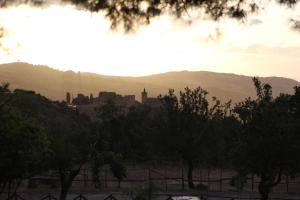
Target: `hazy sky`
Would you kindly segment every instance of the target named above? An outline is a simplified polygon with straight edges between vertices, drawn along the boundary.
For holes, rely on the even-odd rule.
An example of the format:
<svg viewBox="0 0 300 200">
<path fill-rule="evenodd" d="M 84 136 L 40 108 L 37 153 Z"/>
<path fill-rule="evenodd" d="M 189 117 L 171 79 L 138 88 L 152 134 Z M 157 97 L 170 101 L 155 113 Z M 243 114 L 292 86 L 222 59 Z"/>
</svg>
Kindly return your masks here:
<svg viewBox="0 0 300 200">
<path fill-rule="evenodd" d="M 134 33 L 125 35 L 121 32 L 114 32 L 109 29 L 110 23 L 106 21 L 101 13 L 92 13 L 76 10 L 72 5 L 54 5 L 43 9 L 24 6 L 12 7 L 0 10 L 0 25 L 2 34 L 0 56 L 0 63 L 22 61 L 37 64 L 45 64 L 55 68 L 63 70 L 86 71 L 112 75 L 123 75 L 138 76 L 169 71 L 188 70 L 202 70 L 264 76 L 280 76 L 289 77 L 300 80 L 300 32 L 296 32 L 290 29 L 289 18 L 300 18 L 300 5 L 291 10 L 271 4 L 259 15 L 249 16 L 247 22 L 243 23 L 224 19 L 218 23 L 197 19 L 190 25 L 181 20 L 175 20 L 168 16 L 158 18 L 149 26 L 143 26 Z"/>
</svg>

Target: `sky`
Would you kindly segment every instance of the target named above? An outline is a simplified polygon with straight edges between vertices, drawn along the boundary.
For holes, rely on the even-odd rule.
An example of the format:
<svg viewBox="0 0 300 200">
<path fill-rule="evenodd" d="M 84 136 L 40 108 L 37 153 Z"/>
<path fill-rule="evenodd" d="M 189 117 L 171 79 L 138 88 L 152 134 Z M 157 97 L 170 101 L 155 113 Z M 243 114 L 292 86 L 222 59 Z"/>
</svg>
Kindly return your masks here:
<svg viewBox="0 0 300 200">
<path fill-rule="evenodd" d="M 290 9 L 271 4 L 258 14 L 250 16 L 243 22 L 226 19 L 216 22 L 203 19 L 189 19 L 185 21 L 181 19 L 175 19 L 171 16 L 165 15 L 155 19 L 150 25 L 140 27 L 130 34 L 126 34 L 121 30 L 110 30 L 110 24 L 101 13 L 92 13 L 77 9 L 71 5 L 54 3 L 44 8 L 31 7 L 25 5 L 0 8 L 0 33 L 1 37 L 0 42 L 0 63 L 6 63 L 19 61 L 50 66 L 57 69 L 99 73 L 99 74 L 125 76 L 140 76 L 171 71 L 189 70 L 194 71 L 211 71 L 240 74 L 254 76 L 275 76 L 286 77 L 300 80 L 300 32 L 291 29 L 290 18 L 300 18 L 300 6 Z"/>
</svg>

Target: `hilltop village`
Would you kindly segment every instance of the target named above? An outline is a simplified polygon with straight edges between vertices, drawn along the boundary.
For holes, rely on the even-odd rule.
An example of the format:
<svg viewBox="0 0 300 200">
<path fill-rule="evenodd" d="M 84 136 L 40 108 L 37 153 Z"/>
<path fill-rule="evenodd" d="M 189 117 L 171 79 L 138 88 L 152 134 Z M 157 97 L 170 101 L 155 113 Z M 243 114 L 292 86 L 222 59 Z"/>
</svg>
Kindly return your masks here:
<svg viewBox="0 0 300 200">
<path fill-rule="evenodd" d="M 123 96 L 114 92 L 106 92 L 108 91 L 99 92 L 98 97 L 94 97 L 92 93 L 90 96 L 86 96 L 83 94 L 79 93 L 75 98 L 71 98 L 71 96 L 69 92 L 67 92 L 66 97 L 66 101 L 68 105 L 73 107 L 75 108 L 81 113 L 85 114 L 89 116 L 93 119 L 96 115 L 96 110 L 97 108 L 102 106 L 109 102 L 111 102 L 118 106 L 123 107 L 121 108 L 127 109 L 133 106 L 146 105 L 153 107 L 158 107 L 160 106 L 160 102 L 158 98 L 152 97 L 148 97 L 148 93 L 145 88 L 144 88 L 142 92 L 141 93 L 141 102 L 137 101 L 135 95 L 125 95 Z"/>
</svg>

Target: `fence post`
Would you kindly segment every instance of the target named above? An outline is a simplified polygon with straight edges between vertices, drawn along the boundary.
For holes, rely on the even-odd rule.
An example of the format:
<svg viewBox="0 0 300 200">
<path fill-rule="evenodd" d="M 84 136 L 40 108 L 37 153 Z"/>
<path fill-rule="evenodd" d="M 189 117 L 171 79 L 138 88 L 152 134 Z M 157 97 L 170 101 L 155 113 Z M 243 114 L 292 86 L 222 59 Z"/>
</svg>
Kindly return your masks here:
<svg viewBox="0 0 300 200">
<path fill-rule="evenodd" d="M 104 176 L 105 180 L 104 178 L 105 184 L 105 188 L 108 188 L 107 177 L 107 170 L 105 168 L 105 178 Z"/>
<path fill-rule="evenodd" d="M 83 170 L 84 174 L 83 173 L 84 180 L 84 186 L 87 187 L 88 185 L 88 169 L 84 168 L 84 172 Z"/>
<path fill-rule="evenodd" d="M 254 175 L 252 173 L 252 193 L 254 190 Z"/>
<path fill-rule="evenodd" d="M 238 192 L 241 192 L 241 177 L 242 176 L 238 175 Z"/>
<path fill-rule="evenodd" d="M 8 190 L 8 194 L 7 192 L 8 196 L 7 195 L 8 198 L 6 199 L 10 200 L 11 186 L 11 181 L 9 181 Z"/>
<path fill-rule="evenodd" d="M 222 167 L 220 170 L 220 190 L 222 193 Z"/>
<path fill-rule="evenodd" d="M 210 191 L 210 169 L 208 169 L 207 173 L 208 171 L 208 191 Z"/>
<path fill-rule="evenodd" d="M 202 167 L 200 167 L 200 183 L 202 186 L 203 182 L 203 180 L 202 182 L 203 178 L 202 171 Z"/>
<path fill-rule="evenodd" d="M 182 165 L 182 169 L 181 172 L 182 170 L 181 176 L 182 174 L 181 180 L 182 178 L 182 190 L 186 189 L 185 188 L 184 177 L 184 169 Z"/>
<path fill-rule="evenodd" d="M 197 179 L 199 185 L 201 185 L 200 174 L 200 166 L 198 170 L 197 169 L 198 174 Z"/>
<path fill-rule="evenodd" d="M 289 190 L 289 178 L 287 174 L 286 176 L 286 191 L 288 194 Z"/>
<path fill-rule="evenodd" d="M 168 180 L 167 173 L 166 165 L 165 167 L 164 173 L 165 181 L 165 190 L 168 191 L 168 182 L 167 184 Z"/>
<path fill-rule="evenodd" d="M 148 168 L 148 188 L 149 186 L 148 191 L 148 200 L 151 200 L 152 190 L 151 175 L 151 170 L 152 169 Z"/>
</svg>

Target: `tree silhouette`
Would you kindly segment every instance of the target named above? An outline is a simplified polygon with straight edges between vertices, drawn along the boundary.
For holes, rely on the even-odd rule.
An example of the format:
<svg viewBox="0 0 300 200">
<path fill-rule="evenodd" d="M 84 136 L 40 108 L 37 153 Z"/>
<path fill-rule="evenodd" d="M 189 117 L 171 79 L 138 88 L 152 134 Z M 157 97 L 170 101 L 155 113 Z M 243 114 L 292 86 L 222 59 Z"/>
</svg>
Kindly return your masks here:
<svg viewBox="0 0 300 200">
<path fill-rule="evenodd" d="M 78 5 L 91 11 L 103 11 L 108 19 L 112 22 L 111 27 L 115 28 L 122 23 L 126 31 L 131 30 L 136 24 L 149 24 L 152 19 L 163 14 L 168 13 L 174 15 L 179 18 L 183 15 L 189 15 L 190 10 L 197 11 L 202 16 L 209 16 L 212 20 L 217 20 L 223 17 L 228 17 L 238 19 L 243 19 L 250 13 L 256 12 L 262 9 L 266 3 L 258 0 L 249 1 L 239 0 L 224 0 L 220 1 L 204 0 L 112 0 L 63 0 L 63 1 L 72 3 Z M 28 0 L 24 1 L 14 0 L 2 0 L 0 3 L 0 8 L 8 6 L 15 3 L 30 3 L 36 6 L 42 5 L 42 1 L 36 0 Z M 295 5 L 299 0 L 280 0 L 275 2 L 281 4 L 291 7 Z M 293 21 L 297 23 L 297 20 Z"/>
<path fill-rule="evenodd" d="M 180 18 L 184 14 L 189 15 L 189 10 L 198 10 L 199 13 L 204 13 L 212 19 L 217 20 L 223 17 L 228 17 L 238 19 L 244 18 L 250 13 L 256 12 L 264 7 L 262 1 L 225 0 L 220 1 L 202 0 L 114 0 L 116 1 L 104 0 L 99 1 L 97 0 L 65 0 L 83 6 L 92 11 L 104 11 L 107 18 L 111 20 L 113 28 L 121 23 L 126 30 L 130 30 L 136 23 L 141 24 L 149 24 L 152 18 L 156 17 L 165 13 L 170 13 Z M 294 5 L 299 1 L 296 0 L 281 0 L 276 2 L 286 5 L 290 7 Z"/>
<path fill-rule="evenodd" d="M 16 191 L 23 180 L 30 178 L 35 175 L 42 172 L 45 166 L 44 164 L 49 152 L 49 141 L 45 130 L 42 124 L 37 120 L 31 117 L 24 115 L 17 107 L 13 106 L 14 100 L 16 93 L 9 90 L 7 83 L 0 87 L 0 119 L 1 123 L 0 128 L 0 160 L 1 158 L 0 167 L 0 196 L 6 187 L 8 191 L 8 193 L 13 190 Z"/>
<path fill-rule="evenodd" d="M 59 175 L 61 188 L 60 200 L 65 200 L 74 179 L 85 164 L 92 166 L 95 183 L 100 183 L 99 174 L 101 167 L 107 165 L 116 177 L 121 180 L 127 175 L 123 160 L 140 162 L 155 159 L 161 159 L 169 161 L 184 162 L 188 168 L 187 174 L 189 188 L 194 188 L 193 171 L 196 166 L 234 168 L 242 178 L 252 174 L 260 178 L 258 189 L 262 200 L 266 200 L 274 187 L 280 183 L 284 175 L 294 175 L 300 171 L 300 160 L 298 155 L 300 151 L 299 121 L 300 117 L 300 90 L 297 86 L 293 95 L 282 94 L 277 97 L 272 97 L 272 87 L 268 84 L 263 84 L 255 77 L 253 80 L 257 95 L 255 99 L 248 98 L 237 104 L 231 111 L 231 102 L 223 104 L 214 97 L 211 102 L 207 100 L 208 92 L 200 87 L 195 89 L 185 88 L 177 98 L 173 89 L 167 94 L 159 97 L 161 101 L 161 108 L 153 108 L 144 105 L 128 108 L 122 107 L 113 102 L 108 102 L 100 106 L 97 111 L 97 118 L 95 122 L 91 122 L 87 116 L 81 115 L 75 109 L 71 109 L 65 102 L 54 102 L 32 91 L 27 91 L 18 89 L 11 93 L 8 83 L 0 86 L 0 195 L 6 187 L 10 190 L 16 190 L 20 182 L 37 174 L 51 169 L 57 171 Z"/>
<path fill-rule="evenodd" d="M 64 200 L 66 197 L 73 180 L 80 171 L 83 165 L 87 163 L 91 155 L 92 149 L 92 133 L 89 127 L 90 122 L 88 118 L 71 109 L 64 103 L 54 102 L 32 91 L 16 89 L 11 101 L 11 105 L 24 115 L 27 118 L 33 118 L 39 122 L 47 134 L 49 141 L 49 149 L 51 153 L 50 155 L 40 160 L 47 160 L 43 162 L 48 165 L 40 169 L 46 171 L 50 169 L 57 171 L 59 175 L 61 186 L 60 200 Z"/>
<path fill-rule="evenodd" d="M 184 161 L 188 167 L 187 175 L 189 188 L 194 188 L 193 177 L 193 171 L 196 165 L 209 165 L 213 163 L 211 157 L 218 155 L 213 155 L 212 152 L 217 152 L 212 148 L 217 139 L 222 139 L 218 135 L 219 130 L 215 129 L 215 133 L 211 128 L 221 121 L 225 115 L 220 103 L 217 99 L 214 98 L 214 104 L 210 106 L 207 97 L 208 92 L 199 87 L 193 90 L 187 87 L 182 91 L 180 93 L 179 100 L 174 93 L 174 90 L 170 90 L 168 95 L 160 96 L 163 106 L 164 112 L 166 113 L 164 139 L 165 145 L 169 150 L 169 157 L 176 157 Z"/>
<path fill-rule="evenodd" d="M 289 95 L 280 95 L 279 97 L 273 98 L 272 93 L 272 87 L 268 84 L 262 84 L 256 77 L 253 80 L 257 93 L 257 99 L 253 100 L 249 98 L 235 106 L 234 111 L 237 115 L 242 125 L 242 128 L 236 144 L 236 153 L 234 159 L 235 165 L 241 174 L 255 174 L 261 179 L 258 187 L 262 200 L 268 199 L 269 194 L 273 188 L 281 182 L 283 174 L 286 174 L 298 164 L 293 160 L 296 153 L 294 148 L 295 144 L 295 131 L 293 127 L 294 122 L 289 112 Z"/>
<path fill-rule="evenodd" d="M 124 156 L 128 150 L 129 143 L 125 134 L 124 128 L 125 116 L 123 107 L 117 106 L 113 101 L 109 101 L 97 108 L 97 120 L 95 124 L 96 128 L 96 132 L 95 147 L 92 157 L 92 164 L 94 180 L 98 186 L 100 182 L 99 175 L 100 168 L 104 165 L 109 165 L 111 171 L 118 180 L 122 180 L 126 175 L 126 169 L 123 164 Z"/>
<path fill-rule="evenodd" d="M 290 106 L 291 112 L 294 116 L 295 117 L 298 119 L 300 119 L 300 88 L 299 86 L 295 86 L 294 89 L 294 95 L 291 96 L 290 102 Z"/>
</svg>

